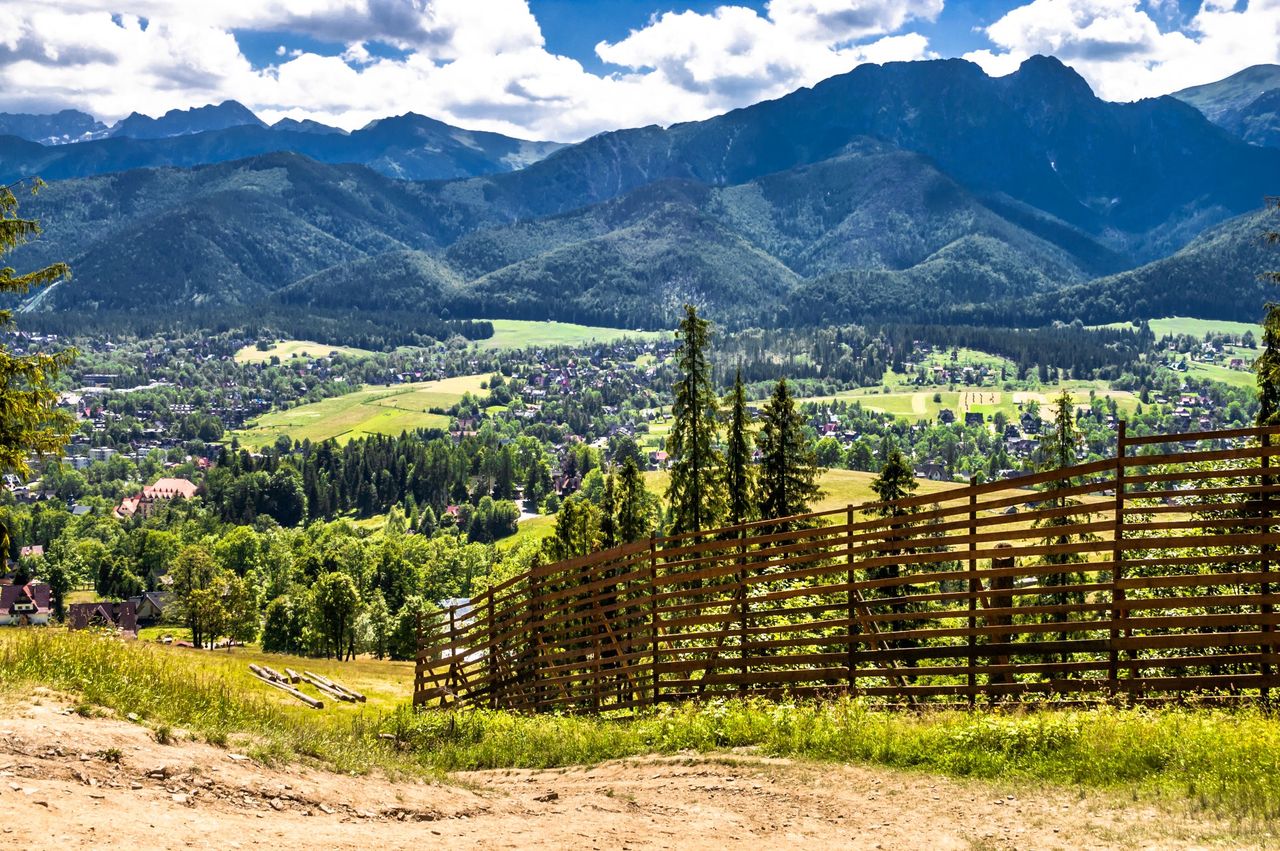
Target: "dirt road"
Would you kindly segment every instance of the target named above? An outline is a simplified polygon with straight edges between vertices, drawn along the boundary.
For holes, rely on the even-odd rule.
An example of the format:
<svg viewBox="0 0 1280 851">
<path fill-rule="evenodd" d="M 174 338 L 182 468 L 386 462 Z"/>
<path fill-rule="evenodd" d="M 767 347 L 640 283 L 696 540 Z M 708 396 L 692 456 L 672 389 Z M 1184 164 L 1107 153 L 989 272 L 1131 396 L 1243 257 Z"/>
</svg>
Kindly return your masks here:
<svg viewBox="0 0 1280 851">
<path fill-rule="evenodd" d="M 743 754 L 637 759 L 569 770 L 480 772 L 453 775 L 447 785 L 344 776 L 304 767 L 268 768 L 235 753 L 199 743 L 158 744 L 147 728 L 124 720 L 81 718 L 52 696 L 0 708 L 0 842 L 13 847 L 168 849 L 426 849 L 449 848 L 621 849 L 824 848 L 942 849 L 989 848 L 1235 847 L 1266 840 L 1257 833 L 1232 833 L 1227 825 L 1103 796 L 968 783 L 878 769 L 798 763 Z"/>
</svg>

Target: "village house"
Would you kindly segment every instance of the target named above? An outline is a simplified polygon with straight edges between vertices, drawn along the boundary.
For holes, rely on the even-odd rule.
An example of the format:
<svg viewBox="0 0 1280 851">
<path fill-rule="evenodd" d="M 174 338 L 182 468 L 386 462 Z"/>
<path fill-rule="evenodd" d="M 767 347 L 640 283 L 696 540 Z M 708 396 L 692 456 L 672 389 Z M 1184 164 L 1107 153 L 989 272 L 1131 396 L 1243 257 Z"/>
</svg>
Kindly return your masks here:
<svg viewBox="0 0 1280 851">
<path fill-rule="evenodd" d="M 68 608 L 67 623 L 69 629 L 76 630 L 91 628 L 113 628 L 125 633 L 136 635 L 138 626 L 136 608 L 133 600 L 121 602 L 95 602 L 73 604 Z"/>
<path fill-rule="evenodd" d="M 52 599 L 51 588 L 47 583 L 31 582 L 24 585 L 0 585 L 0 626 L 13 626 L 44 625 L 48 624 L 52 610 Z"/>
<path fill-rule="evenodd" d="M 125 498 L 115 510 L 117 517 L 126 518 L 139 514 L 146 518 L 159 505 L 165 504 L 174 499 L 192 499 L 198 492 L 198 486 L 186 479 L 165 477 L 158 480 L 152 485 L 145 486 L 140 494 Z"/>
<path fill-rule="evenodd" d="M 158 623 L 163 619 L 164 611 L 172 597 L 172 593 L 164 591 L 149 591 L 139 596 L 133 597 L 127 601 L 134 605 L 136 622 L 139 626 L 150 626 Z"/>
</svg>

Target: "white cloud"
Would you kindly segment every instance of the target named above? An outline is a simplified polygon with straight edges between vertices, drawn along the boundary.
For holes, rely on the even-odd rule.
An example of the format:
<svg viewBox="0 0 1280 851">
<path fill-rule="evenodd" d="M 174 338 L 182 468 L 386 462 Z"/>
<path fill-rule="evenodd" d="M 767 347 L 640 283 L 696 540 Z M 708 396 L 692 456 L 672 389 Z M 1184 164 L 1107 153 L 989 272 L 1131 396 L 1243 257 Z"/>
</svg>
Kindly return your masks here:
<svg viewBox="0 0 1280 851">
<path fill-rule="evenodd" d="M 591 74 L 575 60 L 550 53 L 526 0 L 57 0 L 4 0 L 0 5 L 0 110 L 77 107 L 111 121 L 135 110 L 154 114 L 234 97 L 270 120 L 281 117 L 312 118 L 352 129 L 376 117 L 415 111 L 468 127 L 542 138 L 575 139 L 609 128 L 696 119 L 814 83 L 863 62 L 921 58 L 928 55 L 928 41 L 918 33 L 899 32 L 911 22 L 936 18 L 943 0 L 771 0 L 763 16 L 746 7 L 724 6 L 707 15 L 688 12 L 662 14 L 616 43 L 597 46 L 600 57 L 620 70 L 608 75 Z M 341 56 L 324 56 L 280 47 L 270 68 L 254 68 L 241 52 L 231 30 L 285 31 L 344 45 Z M 376 42 L 405 52 L 403 58 L 379 58 L 371 48 Z"/>
<path fill-rule="evenodd" d="M 1037 0 L 1011 10 L 984 31 L 998 49 L 976 51 L 965 55 L 993 74 L 1009 73 L 1032 54 L 1053 54 L 1080 72 L 1102 98 L 1126 101 L 1165 94 L 1190 86 L 1218 80 L 1252 64 L 1280 62 L 1280 0 L 1251 0 L 1241 9 L 1228 0 L 1207 0 L 1198 12 L 1179 27 L 1160 27 L 1151 12 L 1167 22 L 1171 19 L 1167 3 L 1158 2 L 1145 7 L 1135 0 Z"/>
</svg>

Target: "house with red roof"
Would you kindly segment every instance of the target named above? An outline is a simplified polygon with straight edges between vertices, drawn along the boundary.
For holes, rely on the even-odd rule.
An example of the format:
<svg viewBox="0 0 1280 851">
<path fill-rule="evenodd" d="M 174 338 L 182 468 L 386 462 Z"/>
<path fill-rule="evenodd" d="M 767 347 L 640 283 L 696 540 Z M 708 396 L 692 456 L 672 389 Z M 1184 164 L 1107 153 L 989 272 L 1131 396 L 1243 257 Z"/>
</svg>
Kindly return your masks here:
<svg viewBox="0 0 1280 851">
<path fill-rule="evenodd" d="M 24 585 L 0 585 L 0 626 L 47 625 L 52 613 L 52 601 L 51 588 L 47 583 L 31 582 Z"/>
<path fill-rule="evenodd" d="M 125 497 L 115 511 L 117 517 L 126 518 L 139 514 L 146 517 L 159 505 L 166 504 L 174 499 L 190 499 L 197 495 L 199 489 L 196 484 L 186 479 L 165 477 L 150 485 L 144 486 L 141 493 L 131 497 Z"/>
</svg>

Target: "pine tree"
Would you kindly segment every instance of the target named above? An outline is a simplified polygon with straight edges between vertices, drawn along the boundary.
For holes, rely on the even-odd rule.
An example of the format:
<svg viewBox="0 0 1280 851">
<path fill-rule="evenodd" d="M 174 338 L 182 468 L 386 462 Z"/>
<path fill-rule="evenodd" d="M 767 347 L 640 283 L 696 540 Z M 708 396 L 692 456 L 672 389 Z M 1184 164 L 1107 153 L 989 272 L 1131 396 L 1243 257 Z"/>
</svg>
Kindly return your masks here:
<svg viewBox="0 0 1280 851">
<path fill-rule="evenodd" d="M 650 496 L 646 489 L 643 476 L 633 456 L 624 460 L 619 476 L 617 510 L 617 533 L 620 543 L 629 543 L 642 539 L 650 533 Z"/>
<path fill-rule="evenodd" d="M 1258 425 L 1274 425 L 1280 423 L 1280 303 L 1268 301 L 1265 306 L 1265 316 L 1263 322 L 1263 348 L 1255 364 L 1259 403 L 1257 418 Z M 1270 231 L 1265 236 L 1267 243 L 1280 245 L 1280 231 Z M 1267 272 L 1262 275 L 1263 279 L 1280 285 L 1280 272 Z M 1280 209 L 1280 199 L 1270 198 L 1267 205 Z"/>
<path fill-rule="evenodd" d="M 618 527 L 619 523 L 619 514 L 615 475 L 611 470 L 604 478 L 603 491 L 600 508 L 601 515 L 600 522 L 601 544 L 604 549 L 612 548 L 619 543 Z"/>
<path fill-rule="evenodd" d="M 1041 437 L 1039 451 L 1039 469 L 1043 472 L 1064 470 L 1075 464 L 1078 429 L 1075 418 L 1075 407 L 1069 393 L 1065 390 L 1054 400 L 1052 425 Z M 1080 535 L 1074 536 L 1053 530 L 1088 521 L 1076 514 L 1055 516 L 1036 522 L 1036 526 L 1048 530 L 1044 543 L 1051 546 L 1065 546 L 1074 540 L 1085 540 L 1093 536 Z M 1079 504 L 1078 500 L 1069 498 L 1062 492 L 1079 483 L 1075 478 L 1063 476 L 1050 481 L 1044 486 L 1050 508 L 1062 509 Z M 1063 605 L 1083 602 L 1083 594 L 1062 590 L 1039 595 L 1039 605 Z M 1043 564 L 1064 566 L 1081 561 L 1081 556 L 1071 553 L 1049 553 L 1042 557 Z M 1045 575 L 1043 581 L 1046 586 L 1064 589 L 1074 579 L 1071 572 L 1064 570 Z M 1048 617 L 1049 622 L 1062 622 L 1068 619 L 1066 612 L 1053 612 Z M 1068 633 L 1058 633 L 1060 640 L 1067 641 Z"/>
<path fill-rule="evenodd" d="M 821 491 L 816 482 L 819 470 L 812 443 L 807 435 L 804 421 L 789 392 L 786 381 L 782 378 L 764 407 L 758 444 L 761 452 L 761 466 L 759 474 L 759 513 L 763 519 L 775 519 L 808 512 L 812 501 L 820 496 Z"/>
<path fill-rule="evenodd" d="M 24 476 L 31 472 L 26 458 L 32 455 L 58 455 L 68 440 L 74 421 L 68 414 L 57 409 L 58 395 L 53 385 L 59 375 L 74 359 L 75 350 L 15 356 L 0 344 L 0 472 L 12 471 Z M 12 186 L 0 187 L 0 258 L 28 242 L 40 233 L 36 220 L 21 218 L 18 212 L 18 201 Z M 51 285 L 69 278 L 69 270 L 65 263 L 56 263 L 42 269 L 22 274 L 0 264 L 0 296 L 24 296 L 34 287 Z M 0 308 L 0 331 L 12 325 L 12 310 Z M 36 180 L 33 191 L 43 184 Z"/>
<path fill-rule="evenodd" d="M 709 359 L 709 322 L 698 317 L 695 306 L 685 305 L 685 316 L 677 332 L 680 343 L 675 359 L 680 376 L 674 387 L 673 424 L 667 440 L 671 474 L 667 495 L 670 508 L 672 534 L 709 529 L 719 525 L 725 514 L 725 496 L 723 486 L 723 460 L 716 450 L 718 398 L 714 390 Z"/>
<path fill-rule="evenodd" d="M 755 470 L 752 464 L 752 440 L 750 432 L 752 419 L 747 407 L 745 390 L 742 382 L 741 369 L 737 370 L 734 387 L 727 400 L 729 408 L 728 414 L 725 477 L 727 496 L 727 514 L 726 521 L 731 527 L 752 520 L 756 504 L 755 481 Z"/>
<path fill-rule="evenodd" d="M 891 445 L 888 450 L 885 463 L 879 475 L 871 484 L 871 488 L 876 494 L 880 502 L 886 504 L 877 509 L 880 516 L 901 516 L 907 512 L 896 504 L 900 500 L 910 497 L 918 487 L 912 468 L 899 448 L 895 445 Z"/>
<path fill-rule="evenodd" d="M 918 487 L 912 467 L 896 444 L 889 447 L 886 461 L 879 475 L 870 485 L 881 503 L 875 513 L 882 517 L 893 518 L 905 517 L 909 512 L 899 501 L 909 498 Z M 881 597 L 895 598 L 899 601 L 890 603 L 890 610 L 896 614 L 906 613 L 909 609 L 908 604 L 900 599 L 912 593 L 912 585 L 886 585 L 878 588 L 874 593 Z M 896 564 L 889 564 L 867 570 L 869 579 L 898 579 L 901 575 L 901 567 Z M 887 539 L 910 537 L 906 521 L 899 523 L 891 523 L 887 532 Z M 909 622 L 894 620 L 886 624 L 892 632 L 909 628 Z M 911 548 L 899 550 L 886 550 L 883 555 L 910 554 Z M 894 646 L 912 646 L 915 640 L 908 639 L 894 642 Z"/>
</svg>

